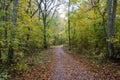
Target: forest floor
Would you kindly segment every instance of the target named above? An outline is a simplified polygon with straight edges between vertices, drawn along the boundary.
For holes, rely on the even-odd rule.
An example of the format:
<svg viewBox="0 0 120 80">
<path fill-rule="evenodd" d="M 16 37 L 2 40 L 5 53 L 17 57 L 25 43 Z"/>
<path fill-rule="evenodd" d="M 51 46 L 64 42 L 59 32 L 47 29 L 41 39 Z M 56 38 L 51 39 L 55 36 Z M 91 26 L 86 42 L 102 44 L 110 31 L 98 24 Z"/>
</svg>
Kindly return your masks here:
<svg viewBox="0 0 120 80">
<path fill-rule="evenodd" d="M 34 59 L 35 62 L 38 62 L 35 65 L 31 66 L 29 66 L 28 70 L 23 72 L 20 74 L 16 75 L 16 77 L 13 75 L 11 79 L 11 80 L 120 80 L 120 65 L 116 65 L 116 63 L 111 63 L 113 62 L 103 64 L 101 65 L 92 64 L 87 60 L 79 57 L 82 55 L 71 54 L 67 54 L 67 53 L 66 49 L 63 49 L 63 46 L 56 46 L 51 48 L 46 51 L 40 52 L 43 53 L 38 55 L 35 57 L 30 57 L 26 60 L 29 61 L 27 62 L 34 61 L 30 59 Z M 43 54 L 44 53 L 44 56 Z M 14 76 L 14 79 L 13 78 Z"/>
</svg>

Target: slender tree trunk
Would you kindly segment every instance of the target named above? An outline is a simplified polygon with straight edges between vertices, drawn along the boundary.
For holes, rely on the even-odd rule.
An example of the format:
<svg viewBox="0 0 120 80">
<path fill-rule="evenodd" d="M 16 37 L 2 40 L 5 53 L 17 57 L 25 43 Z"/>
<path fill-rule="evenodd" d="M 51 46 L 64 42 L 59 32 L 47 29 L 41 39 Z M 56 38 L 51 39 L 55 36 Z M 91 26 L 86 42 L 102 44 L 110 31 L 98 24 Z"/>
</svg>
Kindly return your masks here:
<svg viewBox="0 0 120 80">
<path fill-rule="evenodd" d="M 13 46 L 10 45 L 9 47 L 8 54 L 9 64 L 12 64 L 13 63 L 14 51 Z"/>
<path fill-rule="evenodd" d="M 106 20 L 105 19 L 105 15 L 103 15 L 102 22 L 103 30 L 105 35 L 104 38 L 105 43 L 106 53 L 108 53 L 108 42 L 106 40 L 108 36 L 107 37 L 107 33 L 106 29 L 107 31 L 106 26 L 106 22 L 105 24 Z M 107 54 L 105 54 L 105 58 L 107 58 Z"/>
<path fill-rule="evenodd" d="M 118 0 L 113 0 L 113 9 L 112 9 L 112 25 L 111 26 L 115 27 L 115 21 L 116 21 L 117 2 Z M 114 58 L 117 56 L 115 55 L 116 53 L 114 52 L 113 56 L 112 56 Z M 114 33 L 114 32 L 113 32 Z M 114 35 L 114 34 L 113 34 Z"/>
<path fill-rule="evenodd" d="M 25 47 L 28 48 L 29 46 L 30 35 L 29 31 L 30 33 L 31 29 L 28 25 L 27 31 L 28 29 L 28 33 L 26 35 L 26 41 L 25 44 L 26 42 Z M 32 1 L 31 3 L 31 1 L 33 0 L 29 0 L 28 4 L 28 8 L 26 12 L 28 14 L 32 14 L 32 13 L 31 9 L 29 12 L 29 8 L 31 8 Z M 24 48 L 24 53 L 29 53 L 29 50 L 25 49 Z M 29 17 L 32 19 L 32 16 Z"/>
<path fill-rule="evenodd" d="M 47 24 L 46 23 L 46 19 L 45 17 L 43 21 L 44 25 L 44 33 L 43 31 L 44 35 L 44 41 L 43 39 L 44 43 L 44 48 L 47 49 L 47 45 L 46 38 L 46 30 Z"/>
<path fill-rule="evenodd" d="M 112 0 L 108 0 L 108 39 L 109 39 L 113 38 L 114 34 L 114 27 L 110 25 L 112 25 L 112 20 L 111 22 L 112 18 Z M 108 57 L 112 58 L 112 57 L 114 53 L 113 50 L 114 52 L 113 47 L 113 42 L 112 44 L 109 40 L 108 45 Z"/>
<path fill-rule="evenodd" d="M 17 25 L 16 22 L 17 24 L 17 16 L 18 18 L 17 14 L 18 10 L 17 12 L 18 2 L 18 0 L 13 0 L 13 27 Z"/>
<path fill-rule="evenodd" d="M 117 5 L 117 0 L 113 0 L 113 4 L 112 15 L 112 23 L 111 24 L 113 25 L 110 25 L 114 27 L 115 25 L 116 17 Z M 114 32 L 113 33 L 114 35 Z"/>
<path fill-rule="evenodd" d="M 116 15 L 117 1 L 118 0 L 115 0 L 111 1 L 113 0 L 108 0 L 108 38 L 109 40 L 113 38 L 114 38 L 114 28 Z M 114 56 L 114 47 L 113 43 L 109 41 L 108 44 L 108 51 L 109 55 L 108 56 L 109 58 L 113 58 Z M 113 2 L 113 6 L 112 4 Z"/>
<path fill-rule="evenodd" d="M 12 40 L 10 46 L 9 45 L 8 56 L 9 62 L 10 64 L 13 63 L 14 51 L 13 45 L 15 38 L 15 29 L 14 29 L 17 24 L 16 25 L 17 21 L 17 12 L 18 0 L 13 0 L 13 22 L 12 33 L 11 37 L 12 35 Z"/>
<path fill-rule="evenodd" d="M 8 36 L 7 37 L 8 33 L 8 30 L 6 26 L 5 25 L 4 33 L 5 45 L 5 46 L 3 47 L 8 48 L 8 40 L 7 42 Z"/>
<path fill-rule="evenodd" d="M 44 29 L 44 33 L 43 31 L 44 35 L 44 48 L 47 49 L 47 39 L 45 38 L 47 38 L 46 34 L 47 24 L 47 0 L 45 0 L 45 4 L 44 5 L 45 9 L 45 13 L 43 15 L 43 19 Z"/>
<path fill-rule="evenodd" d="M 2 60 L 1 57 L 2 59 L 2 54 L 0 49 L 0 64 L 1 62 L 2 64 Z"/>
<path fill-rule="evenodd" d="M 29 8 L 31 8 L 32 2 L 32 0 L 29 0 L 27 13 L 29 14 L 33 14 L 32 13 L 31 9 L 29 12 Z M 27 37 L 27 41 L 29 41 L 30 35 L 28 32 Z M 29 33 L 31 29 L 29 28 L 31 27 L 28 27 L 28 31 Z M 31 16 L 30 18 L 32 18 Z"/>
<path fill-rule="evenodd" d="M 70 0 L 69 0 L 68 9 L 68 38 L 69 46 L 69 50 L 71 50 L 71 40 L 70 27 Z"/>
<path fill-rule="evenodd" d="M 5 44 L 5 48 L 8 48 L 8 29 L 6 25 L 4 29 L 4 34 Z M 4 20 L 4 21 L 8 22 L 6 21 L 9 21 L 9 14 L 7 13 L 5 13 Z M 9 7 L 6 6 L 5 11 L 9 11 Z"/>
</svg>

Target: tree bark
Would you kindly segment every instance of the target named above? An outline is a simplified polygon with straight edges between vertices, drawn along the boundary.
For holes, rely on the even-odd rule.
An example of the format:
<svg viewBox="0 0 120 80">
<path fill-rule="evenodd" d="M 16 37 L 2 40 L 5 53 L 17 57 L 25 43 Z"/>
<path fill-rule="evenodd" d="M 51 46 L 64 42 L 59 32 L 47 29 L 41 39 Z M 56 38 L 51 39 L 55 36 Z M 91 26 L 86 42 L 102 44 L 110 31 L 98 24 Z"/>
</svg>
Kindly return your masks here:
<svg viewBox="0 0 120 80">
<path fill-rule="evenodd" d="M 113 0 L 113 4 L 112 15 L 112 23 L 111 24 L 113 25 L 110 25 L 114 27 L 116 18 L 117 5 L 117 0 Z M 114 35 L 114 32 L 113 33 Z"/>
<path fill-rule="evenodd" d="M 9 46 L 8 55 L 8 60 L 9 64 L 12 64 L 13 63 L 14 51 L 13 46 Z"/>
<path fill-rule="evenodd" d="M 0 51 L 0 63 L 2 63 L 2 57 L 1 48 Z"/>
<path fill-rule="evenodd" d="M 111 22 L 112 20 L 112 25 L 110 26 L 115 27 L 116 16 L 117 6 L 117 1 L 119 0 L 113 0 L 113 5 L 112 14 L 112 18 Z M 115 51 L 114 54 L 112 56 L 113 58 L 117 57 L 115 55 Z M 114 51 L 114 47 L 113 45 L 113 49 Z M 113 34 L 114 36 L 114 31 Z"/>
<path fill-rule="evenodd" d="M 116 15 L 117 1 L 118 0 L 115 0 L 111 1 L 113 0 L 108 0 L 108 38 L 110 41 L 113 37 L 114 39 L 114 28 Z M 114 46 L 112 42 L 108 41 L 108 56 L 109 58 L 113 58 L 114 56 Z M 113 5 L 112 6 L 112 4 L 113 4 Z"/>
<path fill-rule="evenodd" d="M 44 48 L 47 49 L 47 45 L 46 38 L 46 28 L 47 26 L 46 21 L 46 17 L 43 21 L 45 22 L 43 22 L 44 24 L 44 33 L 43 31 L 44 35 Z"/>
<path fill-rule="evenodd" d="M 112 20 L 111 22 L 112 18 L 112 0 L 108 0 L 108 39 L 110 40 L 113 36 L 114 34 L 114 27 L 110 25 L 112 25 Z M 114 54 L 113 49 L 113 44 L 109 41 L 108 42 L 108 56 L 110 59 L 113 55 Z"/>
<path fill-rule="evenodd" d="M 68 7 L 68 38 L 69 46 L 69 50 L 71 50 L 71 40 L 70 27 L 70 0 L 69 0 Z"/>
<path fill-rule="evenodd" d="M 44 32 L 44 48 L 47 49 L 47 45 L 46 38 L 47 38 L 46 33 L 47 21 L 47 1 L 45 0 L 44 9 L 45 7 L 45 12 L 43 16 L 43 20 L 44 28 L 43 34 Z"/>
<path fill-rule="evenodd" d="M 18 0 L 13 0 L 13 23 L 12 32 L 12 36 L 11 34 L 12 38 L 11 43 L 9 47 L 8 54 L 9 64 L 12 64 L 13 63 L 14 51 L 13 45 L 15 38 L 15 29 L 14 28 L 17 24 L 17 16 L 18 18 L 17 13 Z"/>
</svg>

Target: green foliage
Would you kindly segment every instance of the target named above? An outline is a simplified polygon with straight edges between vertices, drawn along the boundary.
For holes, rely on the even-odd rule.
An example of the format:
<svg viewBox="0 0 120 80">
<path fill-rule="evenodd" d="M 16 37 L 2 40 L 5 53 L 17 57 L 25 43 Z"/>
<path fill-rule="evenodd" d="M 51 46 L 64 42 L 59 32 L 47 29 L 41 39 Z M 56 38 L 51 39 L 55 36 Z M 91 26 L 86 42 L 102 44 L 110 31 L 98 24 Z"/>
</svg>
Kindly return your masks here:
<svg viewBox="0 0 120 80">
<path fill-rule="evenodd" d="M 5 0 L 5 4 L 2 4 L 2 9 L 0 5 L 0 47 L 2 63 L 3 63 L 7 62 L 8 58 L 9 49 L 11 46 L 14 50 L 14 62 L 12 66 L 11 64 L 10 70 L 13 71 L 21 71 L 27 69 L 27 65 L 24 61 L 25 55 L 35 54 L 35 50 L 39 50 L 37 49 L 43 50 L 44 46 L 44 28 L 43 23 L 42 16 L 38 14 L 38 12 L 32 17 L 31 17 L 38 6 L 37 2 L 33 0 L 31 6 L 32 7 L 28 6 L 29 2 L 29 0 L 19 0 L 19 4 L 17 8 L 17 18 L 16 25 L 13 25 L 13 5 L 9 2 L 10 0 L 6 1 Z M 120 1 L 119 1 L 117 9 L 116 21 L 115 26 L 115 36 L 112 38 L 108 39 L 107 32 L 107 13 L 106 9 L 107 5 L 106 4 L 106 0 L 100 0 L 100 2 L 96 4 L 92 4 L 87 0 L 70 0 L 71 2 L 71 6 L 70 21 L 70 28 L 71 48 L 81 53 L 87 54 L 100 60 L 105 57 L 106 53 L 106 48 L 107 42 L 110 42 L 114 44 L 115 52 L 115 56 L 120 57 L 120 15 Z M 68 29 L 67 20 L 65 19 L 60 18 L 59 14 L 57 12 L 51 21 L 51 18 L 52 14 L 49 15 L 47 20 L 50 20 L 49 24 L 47 24 L 46 31 L 47 44 L 48 46 L 55 45 L 68 44 Z M 39 60 L 44 58 L 44 56 L 42 56 L 43 52 L 42 54 L 40 54 L 38 59 L 37 61 L 32 60 L 31 64 L 34 65 L 38 63 L 42 64 L 41 60 Z M 2 73 L 1 75 L 6 77 L 6 73 Z M 76 8 L 72 10 L 72 7 Z"/>
<path fill-rule="evenodd" d="M 10 70 L 13 71 L 18 72 L 18 73 L 24 70 L 27 70 L 27 65 L 22 61 L 20 62 L 15 63 L 17 64 L 11 65 L 11 66 Z"/>
<path fill-rule="evenodd" d="M 17 72 L 22 71 L 27 69 L 27 65 L 25 63 L 23 57 L 24 59 L 24 53 L 20 52 L 19 52 L 15 54 L 14 59 L 14 64 L 12 64 L 10 70 L 12 71 L 16 71 Z"/>
<path fill-rule="evenodd" d="M 118 73 L 120 76 L 120 71 L 118 69 Z"/>
<path fill-rule="evenodd" d="M 0 80 L 4 80 L 7 79 L 8 75 L 8 72 L 4 71 L 5 72 L 0 73 Z"/>
<path fill-rule="evenodd" d="M 105 48 L 106 46 L 106 36 L 107 38 L 106 34 L 105 29 L 106 31 L 106 21 L 104 24 L 102 21 L 104 16 L 105 21 L 106 19 L 106 15 L 101 17 L 102 12 L 103 13 L 104 13 L 104 8 L 106 8 L 105 5 L 107 5 L 102 3 L 104 3 L 104 1 L 100 1 L 100 3 L 100 4 L 99 4 L 96 4 L 97 8 L 96 6 L 95 8 L 89 7 L 93 5 L 91 3 L 87 1 L 83 1 L 80 6 L 76 11 L 72 12 L 70 17 L 71 23 L 71 43 L 72 48 L 76 48 L 80 53 L 85 53 L 89 54 L 87 55 L 92 54 L 96 56 L 96 54 L 98 58 L 103 58 L 105 56 L 106 52 Z M 102 7 L 103 11 L 100 11 L 98 10 L 97 6 L 100 10 Z M 103 5 L 99 5 L 102 4 L 104 4 Z M 101 12 L 101 14 L 99 13 Z"/>
</svg>

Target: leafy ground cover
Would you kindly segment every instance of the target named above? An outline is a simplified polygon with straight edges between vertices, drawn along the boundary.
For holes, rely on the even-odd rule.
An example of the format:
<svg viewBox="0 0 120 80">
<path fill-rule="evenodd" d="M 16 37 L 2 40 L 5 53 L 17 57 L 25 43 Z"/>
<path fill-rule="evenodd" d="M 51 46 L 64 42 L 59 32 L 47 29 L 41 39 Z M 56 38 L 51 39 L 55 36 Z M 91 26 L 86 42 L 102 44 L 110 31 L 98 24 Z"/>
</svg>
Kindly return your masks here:
<svg viewBox="0 0 120 80">
<path fill-rule="evenodd" d="M 26 70 L 17 73 L 13 72 L 11 73 L 11 77 L 7 80 L 119 80 L 120 78 L 120 67 L 119 63 L 116 63 L 112 61 L 108 61 L 104 63 L 101 64 L 93 63 L 95 61 L 88 58 L 87 59 L 81 54 L 73 54 L 72 51 L 68 51 L 68 49 L 64 48 L 61 46 L 56 46 L 46 50 L 45 50 L 41 52 L 36 53 L 33 55 L 29 56 L 24 60 L 25 62 L 28 66 Z"/>
<path fill-rule="evenodd" d="M 51 49 L 47 49 L 49 50 L 45 50 L 41 52 L 40 51 L 36 53 L 35 53 L 32 55 L 25 58 L 25 60 L 24 60 L 27 65 L 27 69 L 23 71 L 17 73 L 13 72 L 10 74 L 12 76 L 7 80 L 48 80 L 50 76 L 50 68 L 49 68 L 51 61 L 51 55 L 50 57 L 51 53 Z"/>
<path fill-rule="evenodd" d="M 81 64 L 85 67 L 87 68 L 88 75 L 89 73 L 93 79 L 94 77 L 94 80 L 120 80 L 120 62 L 116 61 L 106 60 L 101 60 L 103 61 L 94 58 L 94 56 L 90 55 L 88 56 L 90 57 L 85 57 L 89 55 L 84 56 L 86 55 L 82 54 L 79 54 L 71 51 L 67 51 L 69 50 L 65 48 L 65 49 L 69 55 L 70 55 L 76 60 L 80 62 L 80 64 Z"/>
</svg>

